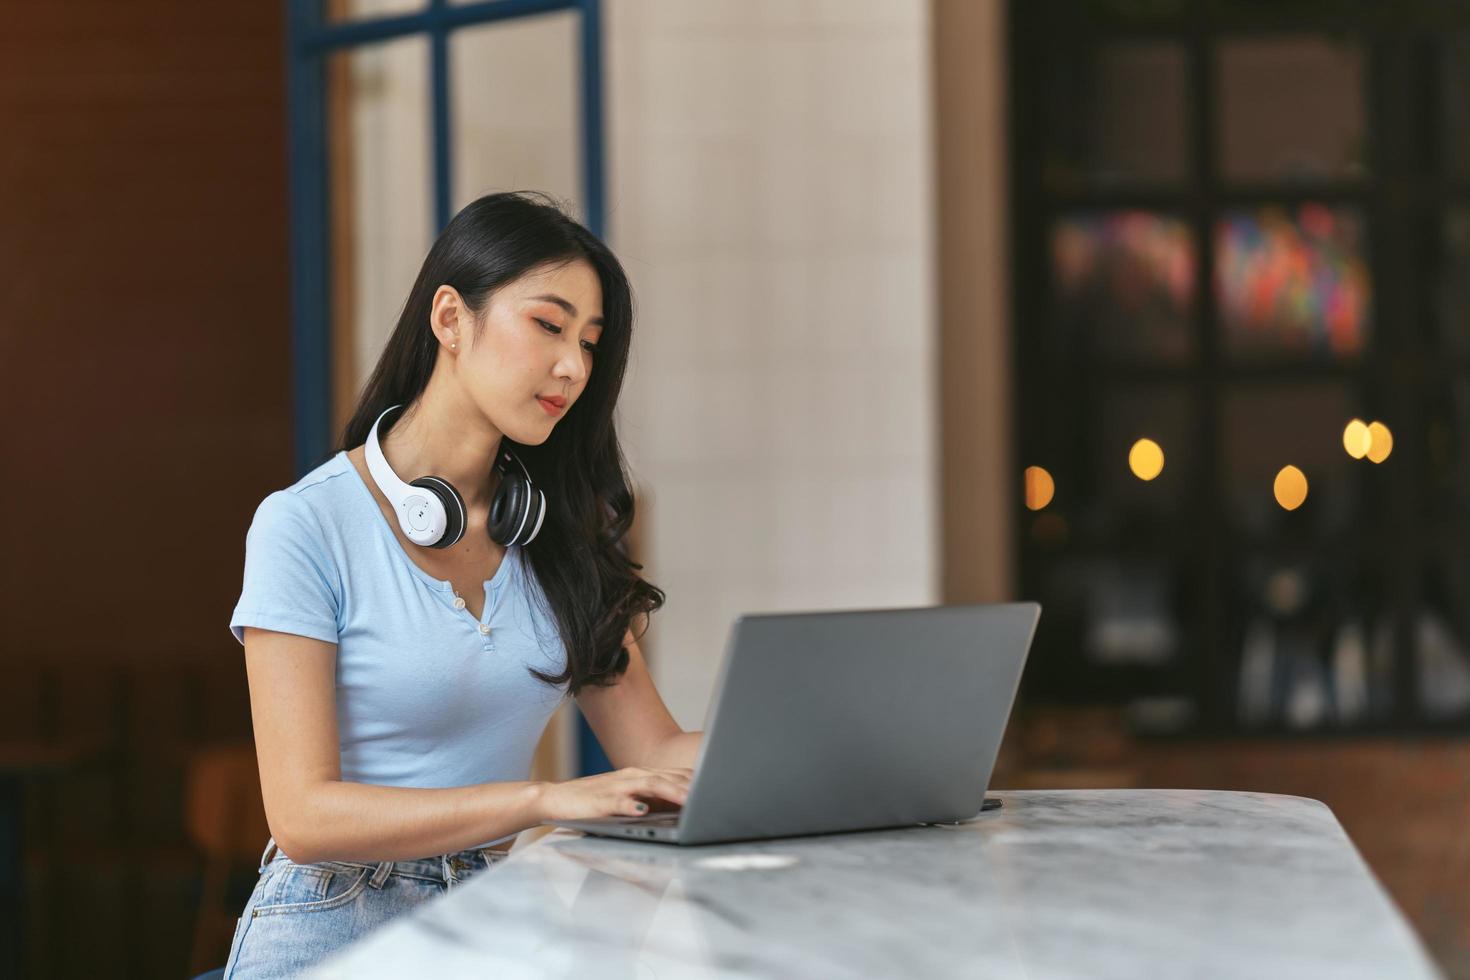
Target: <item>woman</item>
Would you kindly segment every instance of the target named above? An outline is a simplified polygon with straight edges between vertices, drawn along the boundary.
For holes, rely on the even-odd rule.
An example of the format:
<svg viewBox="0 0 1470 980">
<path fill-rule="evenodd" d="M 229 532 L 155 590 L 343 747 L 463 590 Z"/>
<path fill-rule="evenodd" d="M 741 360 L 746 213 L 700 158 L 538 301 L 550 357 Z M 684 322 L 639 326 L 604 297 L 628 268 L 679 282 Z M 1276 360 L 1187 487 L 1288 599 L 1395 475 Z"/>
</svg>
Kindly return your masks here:
<svg viewBox="0 0 1470 980">
<path fill-rule="evenodd" d="M 335 455 L 289 488 L 271 493 L 258 508 L 247 537 L 244 585 L 230 628 L 244 646 L 263 796 L 271 833 L 256 886 L 237 927 L 226 969 L 227 977 L 293 976 L 374 928 L 504 857 L 517 833 L 547 820 L 632 815 L 684 803 L 701 734 L 681 732 L 654 689 L 631 627 L 663 604 L 664 593 L 640 578 L 622 546 L 634 512 L 612 418 L 631 342 L 631 295 L 621 265 L 602 242 L 539 195 L 495 193 L 459 212 L 433 245 Z M 560 783 L 528 780 L 532 753 L 552 711 L 573 695 L 617 771 Z"/>
</svg>

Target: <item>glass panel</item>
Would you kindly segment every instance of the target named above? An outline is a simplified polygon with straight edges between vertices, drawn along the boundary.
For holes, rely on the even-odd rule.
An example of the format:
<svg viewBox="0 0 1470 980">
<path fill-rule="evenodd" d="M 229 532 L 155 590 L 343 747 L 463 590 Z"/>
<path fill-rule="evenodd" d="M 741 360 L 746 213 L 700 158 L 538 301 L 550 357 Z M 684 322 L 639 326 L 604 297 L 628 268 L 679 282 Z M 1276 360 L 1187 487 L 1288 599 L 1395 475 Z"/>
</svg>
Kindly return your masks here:
<svg viewBox="0 0 1470 980">
<path fill-rule="evenodd" d="M 1185 577 L 1166 558 L 1137 558 L 1123 559 L 1114 558 L 1078 561 L 1067 566 L 1062 584 L 1077 591 L 1083 620 L 1082 650 L 1086 659 L 1099 664 L 1163 664 L 1178 654 L 1180 627 L 1177 611 L 1179 582 Z"/>
<path fill-rule="evenodd" d="M 1217 49 L 1216 82 L 1220 97 L 1220 172 L 1229 181 L 1309 181 L 1358 178 L 1366 174 L 1367 154 L 1364 103 L 1365 59 L 1360 45 L 1310 36 L 1222 41 Z"/>
<path fill-rule="evenodd" d="M 333 333 L 336 410 L 339 418 L 371 372 L 395 323 L 430 245 L 432 226 L 428 77 L 429 46 L 426 38 L 414 37 L 337 53 L 328 59 L 328 113 L 330 169 Z"/>
<path fill-rule="evenodd" d="M 1035 637 L 1026 686 L 1029 693 L 1060 701 L 1131 703 L 1168 700 L 1175 708 L 1169 719 L 1156 718 L 1148 727 L 1176 729 L 1195 720 L 1193 699 L 1178 697 L 1190 687 L 1188 652 L 1193 648 L 1188 625 L 1197 614 L 1199 586 L 1197 566 L 1181 554 L 1085 556 L 1069 555 L 1032 562 L 1037 585 L 1034 593 L 1047 611 Z"/>
<path fill-rule="evenodd" d="M 1224 479 L 1232 528 L 1275 543 L 1309 543 L 1345 530 L 1363 517 L 1363 499 L 1356 477 L 1375 465 L 1347 455 L 1342 432 L 1352 418 L 1374 419 L 1359 408 L 1342 382 L 1238 386 L 1227 393 L 1224 406 Z M 1277 477 L 1286 466 L 1294 466 L 1306 478 L 1306 498 L 1298 507 L 1288 511 L 1276 498 Z"/>
<path fill-rule="evenodd" d="M 1229 621 L 1236 674 L 1234 681 L 1235 720 L 1242 728 L 1283 727 L 1291 729 L 1350 728 L 1387 720 L 1391 716 L 1394 662 L 1393 616 L 1387 606 L 1383 568 L 1371 549 L 1326 550 L 1307 548 L 1291 555 L 1259 556 L 1244 561 L 1237 571 Z"/>
<path fill-rule="evenodd" d="M 1348 17 L 1358 16 L 1373 9 L 1382 0 L 1202 0 L 1212 16 L 1220 18 L 1221 23 L 1239 22 L 1248 25 L 1260 25 L 1276 18 L 1286 22 L 1300 22 L 1308 17 L 1317 18 L 1319 22 L 1330 22 Z"/>
<path fill-rule="evenodd" d="M 1439 59 L 1440 82 L 1438 95 L 1443 115 L 1438 134 L 1443 141 L 1444 171 L 1453 176 L 1463 178 L 1470 177 L 1470 100 L 1463 95 L 1470 90 L 1470 36 L 1458 35 L 1445 40 Z"/>
<path fill-rule="evenodd" d="M 1441 249 L 1435 279 L 1437 298 L 1435 322 L 1436 346 L 1441 351 L 1459 354 L 1470 353 L 1470 208 L 1448 206 L 1439 230 Z"/>
<path fill-rule="evenodd" d="M 1305 203 L 1292 212 L 1282 206 L 1225 212 L 1216 227 L 1216 287 L 1224 344 L 1229 353 L 1307 355 L 1326 358 L 1350 357 L 1360 353 L 1366 341 L 1370 319 L 1370 290 L 1364 224 L 1356 209 Z"/>
<path fill-rule="evenodd" d="M 1060 50 L 1051 68 L 1048 117 L 1050 142 L 1044 176 L 1051 187 L 1062 190 L 1081 184 L 1104 186 L 1143 182 L 1180 182 L 1187 174 L 1186 103 L 1186 58 L 1181 44 L 1165 41 L 1116 43 L 1077 51 Z"/>
<path fill-rule="evenodd" d="M 1421 601 L 1410 629 L 1417 670 L 1417 714 L 1427 721 L 1442 721 L 1458 718 L 1470 718 L 1470 608 L 1464 600 L 1470 593 L 1470 555 L 1462 546 L 1437 549 L 1422 566 Z"/>
<path fill-rule="evenodd" d="M 1185 10 L 1188 0 L 1080 0 L 1050 0 L 1051 15 L 1068 19 L 1081 18 L 1094 21 L 1120 24 L 1157 22 L 1179 19 Z"/>
<path fill-rule="evenodd" d="M 579 91 L 579 13 L 560 12 L 461 29 L 450 36 L 451 91 L 454 189 L 452 197 L 456 211 L 485 193 L 512 190 L 542 190 L 574 206 L 580 198 L 581 153 Z"/>
<path fill-rule="evenodd" d="M 1171 547 L 1178 529 L 1174 521 L 1184 513 L 1195 453 L 1191 438 L 1194 423 L 1192 397 L 1182 386 L 1102 386 L 1101 391 L 1064 383 L 1060 392 L 1045 400 L 1032 397 L 1030 411 L 1043 413 L 1033 426 L 1038 440 L 1033 459 L 1045 470 L 1044 490 L 1038 490 L 1039 511 L 1028 519 L 1031 543 L 1054 551 L 1078 539 L 1086 546 L 1120 547 L 1127 549 Z"/>
<path fill-rule="evenodd" d="M 1191 400 L 1180 387 L 1159 391 L 1136 388 L 1109 391 L 1103 396 L 1096 438 L 1092 443 L 1093 471 L 1098 476 L 1097 495 L 1108 507 L 1107 528 L 1123 546 L 1138 544 L 1182 509 L 1191 477 L 1193 453 Z M 1086 419 L 1078 419 L 1084 430 L 1090 428 Z"/>
<path fill-rule="evenodd" d="M 1429 386 L 1423 390 L 1422 414 L 1425 422 L 1425 436 L 1421 445 L 1421 469 L 1424 486 L 1424 516 L 1440 523 L 1470 517 L 1470 436 L 1470 379 L 1456 378 L 1448 382 Z"/>
<path fill-rule="evenodd" d="M 1195 257 L 1188 225 L 1178 217 L 1133 210 L 1071 214 L 1053 224 L 1051 243 L 1057 327 L 1053 332 L 1052 344 L 1065 346 L 1076 359 L 1097 353 L 1128 360 L 1181 361 L 1191 352 L 1190 309 L 1193 301 Z"/>
<path fill-rule="evenodd" d="M 417 13 L 423 11 L 426 6 L 426 0 L 326 0 L 326 19 L 330 22 L 357 20 Z"/>
</svg>

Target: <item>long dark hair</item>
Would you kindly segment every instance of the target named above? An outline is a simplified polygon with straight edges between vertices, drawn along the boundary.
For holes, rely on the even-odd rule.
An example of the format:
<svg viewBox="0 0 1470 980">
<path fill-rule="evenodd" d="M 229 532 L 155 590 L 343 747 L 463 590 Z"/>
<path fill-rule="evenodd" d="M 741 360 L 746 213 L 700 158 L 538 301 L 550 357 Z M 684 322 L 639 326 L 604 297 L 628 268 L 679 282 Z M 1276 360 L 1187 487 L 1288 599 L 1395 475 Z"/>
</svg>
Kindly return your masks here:
<svg viewBox="0 0 1470 980">
<path fill-rule="evenodd" d="M 662 607 L 665 594 L 636 574 L 643 567 L 628 557 L 625 537 L 634 519 L 634 505 L 613 420 L 630 346 L 633 313 L 630 285 L 620 263 L 603 242 L 569 216 L 549 196 L 536 192 L 508 192 L 483 196 L 458 212 L 432 245 L 383 352 L 342 435 L 339 452 L 364 444 L 376 418 L 392 404 L 412 405 L 428 384 L 440 347 L 429 326 L 432 298 L 441 284 L 455 287 L 483 327 L 483 314 L 494 290 L 546 264 L 585 260 L 596 270 L 601 285 L 604 324 L 586 389 L 541 446 L 522 446 L 503 436 L 501 446 L 519 456 L 546 497 L 548 512 L 535 541 L 523 550 L 558 625 L 567 654 L 566 668 L 556 676 L 531 668 L 532 675 L 555 687 L 567 682 L 573 696 L 585 685 L 613 685 L 626 669 L 630 657 L 622 642 L 633 621 Z"/>
</svg>

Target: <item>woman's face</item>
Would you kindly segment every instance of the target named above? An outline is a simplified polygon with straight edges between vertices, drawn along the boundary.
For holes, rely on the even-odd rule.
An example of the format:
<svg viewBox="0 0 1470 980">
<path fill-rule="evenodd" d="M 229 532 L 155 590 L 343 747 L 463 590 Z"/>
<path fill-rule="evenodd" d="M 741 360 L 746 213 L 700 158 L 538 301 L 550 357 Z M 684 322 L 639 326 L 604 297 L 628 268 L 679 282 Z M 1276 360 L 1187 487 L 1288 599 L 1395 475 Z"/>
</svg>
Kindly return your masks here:
<svg viewBox="0 0 1470 980">
<path fill-rule="evenodd" d="M 595 363 L 594 348 L 603 332 L 601 284 L 593 267 L 583 259 L 568 263 L 536 269 L 495 291 L 484 313 L 484 324 L 477 337 L 473 329 L 461 330 L 456 371 L 470 399 L 500 431 L 522 445 L 543 444 L 558 421 L 565 417 L 586 387 Z M 560 409 L 541 401 L 546 398 L 565 400 Z"/>
</svg>

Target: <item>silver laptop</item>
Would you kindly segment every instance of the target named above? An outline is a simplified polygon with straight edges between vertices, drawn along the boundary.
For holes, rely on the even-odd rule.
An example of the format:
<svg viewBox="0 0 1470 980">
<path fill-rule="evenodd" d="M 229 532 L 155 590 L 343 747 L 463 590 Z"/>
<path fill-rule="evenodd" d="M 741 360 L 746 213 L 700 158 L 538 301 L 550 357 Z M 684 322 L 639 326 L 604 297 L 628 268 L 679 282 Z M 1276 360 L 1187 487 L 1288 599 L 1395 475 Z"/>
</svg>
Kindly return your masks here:
<svg viewBox="0 0 1470 980">
<path fill-rule="evenodd" d="M 551 822 L 594 834 L 687 845 L 963 821 L 979 814 L 1040 612 L 1039 604 L 1024 603 L 824 612 L 744 615 L 734 622 L 687 799 L 681 810 L 640 816 Z"/>
</svg>

